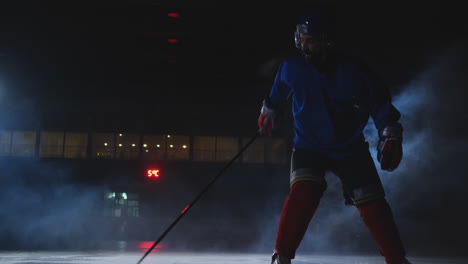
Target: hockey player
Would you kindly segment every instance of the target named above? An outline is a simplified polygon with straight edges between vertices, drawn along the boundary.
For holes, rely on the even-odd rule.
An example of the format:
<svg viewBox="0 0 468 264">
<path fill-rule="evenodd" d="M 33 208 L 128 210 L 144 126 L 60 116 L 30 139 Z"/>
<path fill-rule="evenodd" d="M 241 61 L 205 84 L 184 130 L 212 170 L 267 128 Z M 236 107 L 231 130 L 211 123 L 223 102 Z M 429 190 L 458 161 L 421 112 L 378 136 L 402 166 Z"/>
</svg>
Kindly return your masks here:
<svg viewBox="0 0 468 264">
<path fill-rule="evenodd" d="M 334 16 L 330 10 L 317 8 L 309 11 L 302 17 L 296 27 L 295 43 L 302 55 L 289 57 L 280 64 L 269 95 L 264 99 L 257 125 L 263 134 L 270 134 L 282 105 L 292 96 L 292 110 L 294 121 L 294 135 L 291 162 L 290 191 L 284 203 L 278 227 L 275 247 L 272 259 L 272 264 L 289 264 L 295 257 L 296 251 L 315 212 L 326 186 L 324 175 L 326 171 L 331 171 L 338 176 L 343 186 L 346 204 L 356 206 L 363 220 L 388 264 L 408 264 L 398 230 L 395 224 L 390 206 L 387 202 L 379 176 L 362 132 L 371 116 L 379 135 L 378 158 L 381 170 L 394 171 L 398 166 L 402 157 L 402 127 L 399 121 L 400 113 L 392 104 L 389 92 L 375 76 L 365 67 L 339 54 L 333 49 L 335 30 Z"/>
</svg>

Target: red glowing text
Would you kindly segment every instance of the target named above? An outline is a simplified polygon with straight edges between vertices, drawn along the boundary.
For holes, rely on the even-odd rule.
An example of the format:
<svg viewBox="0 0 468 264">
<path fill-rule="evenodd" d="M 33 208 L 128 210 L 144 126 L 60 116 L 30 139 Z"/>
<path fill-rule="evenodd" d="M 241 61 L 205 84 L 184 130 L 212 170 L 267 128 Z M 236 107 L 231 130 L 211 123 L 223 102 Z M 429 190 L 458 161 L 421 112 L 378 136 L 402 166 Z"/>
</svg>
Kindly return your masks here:
<svg viewBox="0 0 468 264">
<path fill-rule="evenodd" d="M 158 169 L 148 169 L 147 172 L 147 177 L 159 177 L 160 175 L 159 176 L 160 170 Z"/>
</svg>

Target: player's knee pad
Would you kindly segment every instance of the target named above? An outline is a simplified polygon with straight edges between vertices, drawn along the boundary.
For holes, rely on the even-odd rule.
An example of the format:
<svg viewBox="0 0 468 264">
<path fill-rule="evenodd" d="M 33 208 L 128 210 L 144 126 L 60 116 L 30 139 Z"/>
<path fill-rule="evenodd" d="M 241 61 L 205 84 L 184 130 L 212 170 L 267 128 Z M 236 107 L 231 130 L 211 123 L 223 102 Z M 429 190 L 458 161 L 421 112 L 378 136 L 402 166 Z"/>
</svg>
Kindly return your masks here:
<svg viewBox="0 0 468 264">
<path fill-rule="evenodd" d="M 323 192 L 327 188 L 327 184 L 324 178 L 323 172 L 318 171 L 311 168 L 301 168 L 295 170 L 291 172 L 290 177 L 290 188 L 292 188 L 294 184 L 300 181 L 309 181 L 317 183 L 318 186 L 321 186 Z"/>
<path fill-rule="evenodd" d="M 372 201 L 381 199 L 385 197 L 385 193 L 383 188 L 381 184 L 373 184 L 362 187 L 356 188 L 351 191 L 351 193 L 349 193 L 347 198 L 355 205 L 358 206 Z"/>
</svg>

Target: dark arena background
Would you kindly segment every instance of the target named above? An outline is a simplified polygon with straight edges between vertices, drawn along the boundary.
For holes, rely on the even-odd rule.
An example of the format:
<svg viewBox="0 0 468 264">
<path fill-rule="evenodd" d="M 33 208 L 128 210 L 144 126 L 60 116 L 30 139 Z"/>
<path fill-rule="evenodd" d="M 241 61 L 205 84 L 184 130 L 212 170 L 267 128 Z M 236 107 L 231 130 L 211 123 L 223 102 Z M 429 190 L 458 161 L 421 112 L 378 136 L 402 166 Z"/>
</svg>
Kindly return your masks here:
<svg viewBox="0 0 468 264">
<path fill-rule="evenodd" d="M 297 17 L 305 8 L 324 5 L 325 1 L 306 1 L 264 5 L 237 3 L 136 0 L 132 1 L 49 1 L 1 2 L 0 14 L 0 263 L 135 263 L 188 204 L 257 132 L 257 120 L 263 98 L 267 95 L 279 64 L 285 56 L 296 53 L 293 34 Z M 408 259 L 414 263 L 467 263 L 468 211 L 466 200 L 468 181 L 468 121 L 466 109 L 468 94 L 467 26 L 465 10 L 442 1 L 357 3 L 329 1 L 325 5 L 335 7 L 338 15 L 338 48 L 365 61 L 387 82 L 404 127 L 403 161 L 393 173 L 378 170 L 408 253 Z M 274 135 L 259 137 L 200 199 L 143 263 L 270 263 L 282 204 L 289 190 L 289 163 L 292 140 L 290 111 L 284 111 Z M 333 174 L 326 174 L 328 188 L 303 240 L 294 263 L 385 263 L 355 208 L 344 204 L 340 182 Z M 377 133 L 370 119 L 365 134 L 375 160 Z"/>
</svg>

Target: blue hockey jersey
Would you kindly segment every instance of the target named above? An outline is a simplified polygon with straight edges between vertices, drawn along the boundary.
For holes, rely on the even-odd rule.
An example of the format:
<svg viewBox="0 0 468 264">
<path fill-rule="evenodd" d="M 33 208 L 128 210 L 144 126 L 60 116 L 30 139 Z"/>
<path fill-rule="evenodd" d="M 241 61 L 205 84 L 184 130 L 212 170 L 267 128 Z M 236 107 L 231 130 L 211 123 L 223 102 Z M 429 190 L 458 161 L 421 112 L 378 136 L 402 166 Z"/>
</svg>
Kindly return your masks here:
<svg viewBox="0 0 468 264">
<path fill-rule="evenodd" d="M 323 153 L 331 157 L 339 157 L 351 155 L 356 151 L 369 146 L 365 142 L 363 130 L 371 116 L 377 129 L 396 123 L 400 117 L 400 112 L 391 104 L 391 97 L 388 90 L 376 76 L 360 64 L 346 58 L 334 57 L 327 70 L 319 70 L 316 66 L 306 63 L 304 56 L 292 56 L 281 63 L 277 72 L 268 98 L 273 108 L 278 108 L 292 96 L 292 110 L 294 121 L 294 132 L 293 147 L 299 149 L 309 149 Z"/>
</svg>

